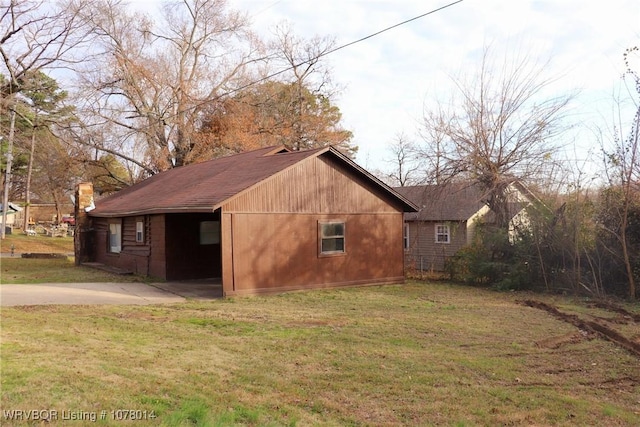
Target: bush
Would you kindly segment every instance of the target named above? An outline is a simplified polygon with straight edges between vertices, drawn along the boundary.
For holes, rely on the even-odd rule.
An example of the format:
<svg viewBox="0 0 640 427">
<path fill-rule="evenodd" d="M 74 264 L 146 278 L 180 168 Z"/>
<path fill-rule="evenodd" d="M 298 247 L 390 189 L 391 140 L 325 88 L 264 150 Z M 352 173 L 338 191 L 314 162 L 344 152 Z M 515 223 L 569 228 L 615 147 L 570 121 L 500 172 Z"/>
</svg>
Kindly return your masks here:
<svg viewBox="0 0 640 427">
<path fill-rule="evenodd" d="M 499 290 L 514 290 L 527 289 L 531 283 L 530 248 L 524 251 L 522 250 L 524 245 L 510 243 L 506 231 L 486 228 L 477 234 L 475 242 L 461 249 L 455 256 L 450 258 L 446 264 L 445 268 L 451 279 L 468 284 L 483 286 L 489 286 Z"/>
</svg>

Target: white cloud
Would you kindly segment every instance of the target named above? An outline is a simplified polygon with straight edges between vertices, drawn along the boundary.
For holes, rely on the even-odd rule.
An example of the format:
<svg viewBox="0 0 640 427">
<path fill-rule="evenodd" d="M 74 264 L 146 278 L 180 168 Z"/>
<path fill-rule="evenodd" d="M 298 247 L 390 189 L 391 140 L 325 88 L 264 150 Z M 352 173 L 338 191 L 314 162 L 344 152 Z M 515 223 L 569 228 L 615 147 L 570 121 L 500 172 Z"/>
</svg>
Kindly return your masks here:
<svg viewBox="0 0 640 427">
<path fill-rule="evenodd" d="M 534 58 L 550 59 L 549 76 L 558 76 L 559 80 L 554 87 L 558 92 L 570 92 L 577 88 L 583 90 L 575 103 L 575 116 L 587 120 L 599 115 L 623 69 L 622 56 L 625 48 L 639 44 L 640 4 L 634 0 L 612 0 L 605 2 L 588 2 L 580 0 L 465 0 L 459 4 L 411 22 L 338 52 L 327 58 L 333 67 L 336 80 L 348 87 L 339 102 L 346 125 L 351 127 L 360 150 L 358 161 L 366 167 L 383 167 L 379 159 L 385 156 L 385 147 L 399 132 L 414 133 L 424 100 L 429 101 L 429 94 L 450 86 L 448 75 L 464 71 L 473 72 L 471 59 L 477 59 L 486 44 L 530 55 Z M 383 1 L 334 0 L 316 1 L 283 0 L 277 1 L 244 0 L 232 2 L 234 6 L 253 12 L 263 10 L 253 17 L 259 27 L 265 28 L 283 18 L 294 23 L 296 31 L 301 35 L 326 34 L 335 35 L 339 44 L 352 41 L 444 5 L 446 1 Z"/>
<path fill-rule="evenodd" d="M 354 132 L 354 142 L 361 147 L 357 161 L 368 168 L 384 167 L 381 161 L 386 155 L 386 146 L 400 132 L 414 134 L 425 102 L 430 102 L 435 94 L 450 91 L 450 75 L 472 73 L 484 46 L 491 43 L 494 48 L 503 49 L 510 54 L 529 54 L 532 58 L 549 59 L 548 76 L 558 76 L 558 82 L 552 87 L 559 93 L 582 89 L 574 105 L 574 116 L 587 122 L 602 118 L 602 112 L 611 108 L 611 96 L 623 70 L 622 54 L 626 48 L 640 45 L 640 2 L 633 0 L 586 1 L 582 0 L 465 0 L 457 4 L 338 51 L 325 58 L 332 68 L 335 82 L 346 87 L 338 102 L 346 126 Z M 295 32 L 301 36 L 334 35 L 338 45 L 349 43 L 393 25 L 418 16 L 447 4 L 447 0 L 230 0 L 228 7 L 247 11 L 258 33 L 266 37 L 279 21 L 286 20 L 293 24 Z M 132 0 L 146 5 L 156 0 Z M 588 146 L 588 141 L 583 141 L 581 147 Z"/>
</svg>

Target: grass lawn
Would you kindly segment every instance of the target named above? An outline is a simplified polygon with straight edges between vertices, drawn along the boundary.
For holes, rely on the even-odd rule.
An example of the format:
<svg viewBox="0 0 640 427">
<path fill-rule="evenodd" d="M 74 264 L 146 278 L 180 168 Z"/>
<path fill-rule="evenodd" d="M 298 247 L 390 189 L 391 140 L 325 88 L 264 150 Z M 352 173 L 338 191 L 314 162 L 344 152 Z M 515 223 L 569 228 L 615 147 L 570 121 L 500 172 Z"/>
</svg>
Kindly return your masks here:
<svg viewBox="0 0 640 427">
<path fill-rule="evenodd" d="M 64 283 L 91 282 L 119 282 L 142 281 L 145 279 L 131 275 L 126 276 L 114 274 L 88 267 L 75 267 L 73 256 L 57 259 L 41 259 L 33 258 L 25 259 L 17 255 L 13 257 L 7 256 L 0 258 L 0 283 L 11 284 L 34 284 L 51 282 Z M 50 237 L 42 235 L 32 236 L 21 234 L 18 229 L 14 234 L 6 235 L 6 239 L 2 240 L 1 252 L 8 255 L 12 245 L 16 254 L 27 253 L 66 254 L 73 254 L 74 250 L 73 237 Z"/>
<path fill-rule="evenodd" d="M 472 426 L 505 425 L 640 426 L 640 359 L 622 348 L 602 339 L 581 336 L 577 328 L 542 311 L 519 303 L 521 299 L 543 297 L 514 293 L 501 293 L 440 283 L 410 282 L 404 285 L 314 291 L 158 306 L 43 306 L 2 308 L 1 341 L 2 425 L 29 425 L 7 419 L 10 410 L 57 410 L 57 425 L 278 426 L 374 426 L 427 425 Z M 578 300 L 544 297 L 544 301 L 586 317 L 596 314 Z M 97 423 L 70 420 L 69 418 L 97 416 Z M 116 419 L 133 416 L 148 419 L 134 422 Z M 638 333 L 638 323 L 627 328 Z M 639 313 L 638 305 L 626 309 Z"/>
<path fill-rule="evenodd" d="M 29 253 L 33 252 L 40 253 L 62 253 L 73 254 L 74 250 L 74 237 L 51 237 L 40 234 L 36 236 L 28 236 L 24 234 L 17 228 L 12 234 L 7 234 L 5 238 L 1 242 L 1 248 L 0 252 L 5 253 L 10 253 L 12 245 L 16 253 Z"/>
<path fill-rule="evenodd" d="M 0 273 L 0 283 L 9 284 L 65 283 L 94 282 L 120 282 L 145 281 L 140 277 L 132 275 L 118 275 L 89 267 L 81 266 L 76 266 L 72 257 L 59 259 L 34 259 L 12 258 L 2 258 L 0 261 L 1 272 Z"/>
</svg>

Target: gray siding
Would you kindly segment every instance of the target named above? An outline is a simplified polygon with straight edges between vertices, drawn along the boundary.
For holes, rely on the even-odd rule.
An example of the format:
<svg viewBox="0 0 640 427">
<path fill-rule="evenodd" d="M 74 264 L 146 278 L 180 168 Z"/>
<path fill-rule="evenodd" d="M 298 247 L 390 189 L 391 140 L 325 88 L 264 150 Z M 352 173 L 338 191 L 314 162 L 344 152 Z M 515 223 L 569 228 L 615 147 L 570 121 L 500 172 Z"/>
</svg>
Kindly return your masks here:
<svg viewBox="0 0 640 427">
<path fill-rule="evenodd" d="M 458 251 L 466 244 L 466 222 L 440 222 L 418 221 L 411 221 L 407 223 L 409 227 L 409 249 L 405 251 L 405 264 L 408 269 L 412 269 L 428 271 L 443 271 L 447 259 L 454 255 Z M 436 224 L 447 224 L 450 228 L 450 243 L 436 243 L 435 238 L 435 228 Z"/>
</svg>

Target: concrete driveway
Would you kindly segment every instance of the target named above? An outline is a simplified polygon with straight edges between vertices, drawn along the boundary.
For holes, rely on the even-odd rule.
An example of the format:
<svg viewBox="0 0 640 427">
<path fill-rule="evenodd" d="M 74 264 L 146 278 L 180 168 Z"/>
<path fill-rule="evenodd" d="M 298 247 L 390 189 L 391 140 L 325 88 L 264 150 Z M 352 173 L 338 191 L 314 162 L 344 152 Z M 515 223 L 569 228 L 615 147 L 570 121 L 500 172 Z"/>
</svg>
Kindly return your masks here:
<svg viewBox="0 0 640 427">
<path fill-rule="evenodd" d="M 0 284 L 0 306 L 41 305 L 61 304 L 68 305 L 116 304 L 123 305 L 144 305 L 183 302 L 189 299 L 206 300 L 218 298 L 222 295 L 221 286 L 217 283 L 209 281 L 196 281 L 192 282 L 161 283 L 152 285 L 140 283 L 52 283 L 32 285 L 26 284 L 15 285 L 11 284 Z"/>
</svg>

